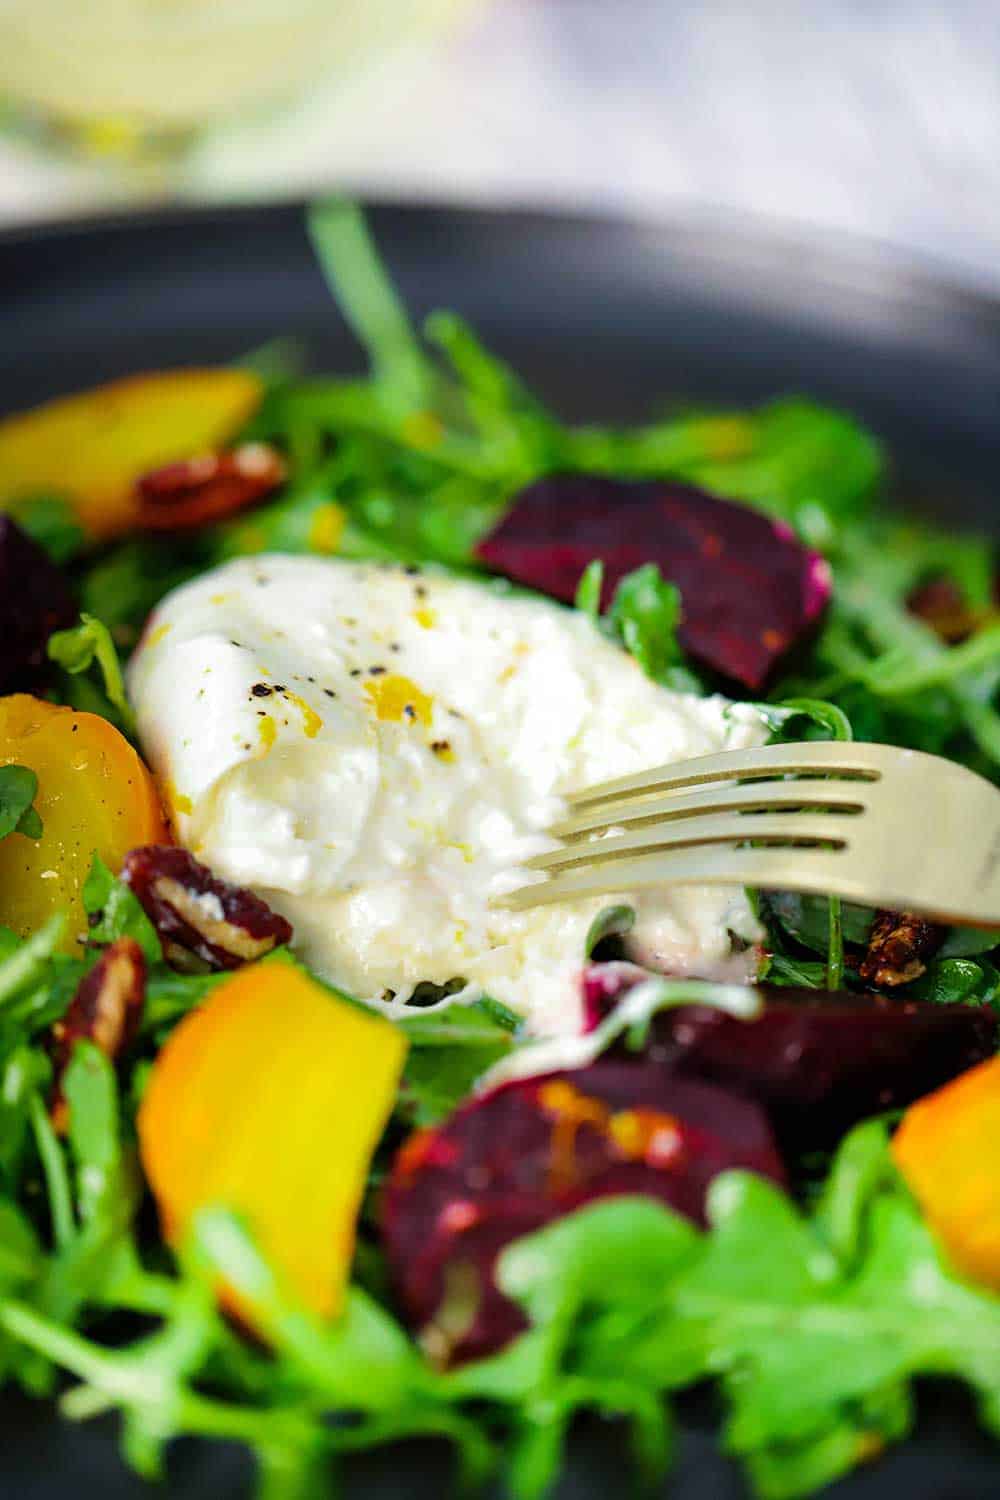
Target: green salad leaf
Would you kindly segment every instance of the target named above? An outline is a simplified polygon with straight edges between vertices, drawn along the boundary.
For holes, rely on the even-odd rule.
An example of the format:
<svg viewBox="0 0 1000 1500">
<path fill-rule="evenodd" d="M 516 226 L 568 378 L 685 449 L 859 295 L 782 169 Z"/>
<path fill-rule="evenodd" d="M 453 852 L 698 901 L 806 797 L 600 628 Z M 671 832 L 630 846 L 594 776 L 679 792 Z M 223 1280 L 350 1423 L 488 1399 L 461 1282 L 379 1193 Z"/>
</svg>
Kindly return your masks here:
<svg viewBox="0 0 1000 1500">
<path fill-rule="evenodd" d="M 0 767 L 0 840 L 15 832 L 31 839 L 41 839 L 43 828 L 41 817 L 33 805 L 38 789 L 37 775 L 31 770 L 23 766 L 13 764 Z"/>
<path fill-rule="evenodd" d="M 478 1079 L 510 1052 L 521 1019 L 493 1000 L 481 999 L 469 1003 L 458 999 L 404 1016 L 399 1023 L 411 1045 L 404 1070 L 397 1109 L 403 1121 L 420 1128 L 440 1122 L 469 1095 Z"/>
<path fill-rule="evenodd" d="M 156 965 L 162 958 L 162 948 L 156 931 L 131 888 L 115 877 L 99 855 L 95 854 L 82 893 L 84 906 L 89 918 L 88 939 L 93 944 L 104 946 L 122 937 L 131 937 L 138 943 L 148 963 Z"/>
<path fill-rule="evenodd" d="M 107 625 L 93 615 L 83 613 L 77 626 L 55 632 L 48 638 L 48 657 L 73 678 L 78 678 L 96 665 L 100 678 L 100 687 L 88 682 L 84 683 L 74 695 L 76 706 L 99 712 L 110 718 L 130 733 L 134 733 L 134 719 L 127 699 L 120 660 Z M 102 706 L 101 692 L 107 707 Z"/>
<path fill-rule="evenodd" d="M 42 495 L 5 502 L 3 509 L 10 513 L 20 528 L 44 549 L 55 564 L 65 564 L 78 555 L 85 547 L 86 537 L 70 504 L 62 498 Z"/>
</svg>

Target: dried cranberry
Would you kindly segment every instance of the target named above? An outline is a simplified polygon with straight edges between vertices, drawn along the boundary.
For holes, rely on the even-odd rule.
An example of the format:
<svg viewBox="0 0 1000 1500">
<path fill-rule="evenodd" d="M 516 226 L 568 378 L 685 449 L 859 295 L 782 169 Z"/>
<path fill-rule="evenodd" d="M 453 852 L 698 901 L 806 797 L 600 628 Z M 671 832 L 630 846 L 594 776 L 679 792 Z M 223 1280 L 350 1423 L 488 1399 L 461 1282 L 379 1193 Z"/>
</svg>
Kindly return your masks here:
<svg viewBox="0 0 1000 1500">
<path fill-rule="evenodd" d="M 22 531 L 10 517 L 0 514 L 0 692 L 7 692 L 18 686 L 28 686 L 46 664 L 46 642 L 53 631 L 73 624 L 77 613 L 67 581 L 40 546 Z"/>
<path fill-rule="evenodd" d="M 124 862 L 121 879 L 131 887 L 158 932 L 166 960 L 179 969 L 190 969 L 194 958 L 214 970 L 231 969 L 258 959 L 291 939 L 292 926 L 252 892 L 212 876 L 211 871 L 180 846 L 150 845 L 131 850 Z"/>
<path fill-rule="evenodd" d="M 255 442 L 244 444 L 230 451 L 204 454 L 151 471 L 138 480 L 137 489 L 140 504 L 137 519 L 138 526 L 149 531 L 171 531 L 197 528 L 214 523 L 261 500 L 284 482 L 287 472 L 284 461 L 276 449 L 267 444 Z"/>
<path fill-rule="evenodd" d="M 604 561 L 604 604 L 625 574 L 650 561 L 680 590 L 683 610 L 678 639 L 691 656 L 754 691 L 760 688 L 782 657 L 814 628 L 831 594 L 830 572 L 824 559 L 798 542 L 790 528 L 743 505 L 724 500 L 688 486 L 658 481 L 626 481 L 586 475 L 560 474 L 538 481 L 521 492 L 497 527 L 477 548 L 481 558 L 501 573 L 567 602 L 572 600 L 585 567 L 593 558 Z"/>
<path fill-rule="evenodd" d="M 463 1105 L 442 1127 L 415 1135 L 398 1154 L 385 1192 L 383 1222 L 387 1251 L 402 1309 L 432 1358 L 442 1363 L 471 1358 L 497 1349 L 525 1325 L 520 1310 L 497 1289 L 493 1273 L 496 1257 L 506 1244 L 585 1203 L 605 1197 L 639 1193 L 656 1198 L 703 1224 L 706 1188 L 720 1171 L 739 1166 L 783 1183 L 784 1173 L 765 1115 L 755 1104 L 713 1087 L 673 1077 L 667 1069 L 641 1061 L 604 1058 L 587 1068 L 511 1083 Z"/>
<path fill-rule="evenodd" d="M 133 1042 L 141 1022 L 145 997 L 146 967 L 143 953 L 137 942 L 127 936 L 111 943 L 80 983 L 64 1017 L 52 1027 L 54 1073 L 55 1077 L 52 1105 L 53 1122 L 60 1131 L 68 1125 L 68 1106 L 62 1092 L 62 1080 L 78 1041 L 90 1041 L 111 1060 L 117 1060 Z"/>
</svg>

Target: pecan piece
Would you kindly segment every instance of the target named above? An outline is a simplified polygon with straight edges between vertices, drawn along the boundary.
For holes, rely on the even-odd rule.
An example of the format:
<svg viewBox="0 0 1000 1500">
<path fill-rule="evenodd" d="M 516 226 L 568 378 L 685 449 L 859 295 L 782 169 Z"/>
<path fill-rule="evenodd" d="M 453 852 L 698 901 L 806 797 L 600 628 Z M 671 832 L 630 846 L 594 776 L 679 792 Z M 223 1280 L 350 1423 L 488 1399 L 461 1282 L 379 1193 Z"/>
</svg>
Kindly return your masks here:
<svg viewBox="0 0 1000 1500">
<path fill-rule="evenodd" d="M 62 1091 L 62 1081 L 78 1041 L 89 1040 L 112 1061 L 116 1061 L 134 1041 L 141 1022 L 145 997 L 146 965 L 142 949 L 133 938 L 123 937 L 111 943 L 79 985 L 63 1018 L 52 1026 L 53 1059 L 55 1079 L 51 1105 L 52 1120 L 57 1130 L 64 1131 L 68 1124 L 68 1105 Z"/>
<path fill-rule="evenodd" d="M 261 500 L 284 482 L 287 470 L 281 455 L 269 443 L 249 442 L 228 451 L 203 454 L 167 465 L 143 475 L 136 483 L 139 506 L 137 520 L 138 527 L 151 531 L 170 531 L 192 529 L 214 523 Z"/>
<path fill-rule="evenodd" d="M 866 983 L 881 987 L 894 987 L 908 983 L 920 977 L 926 971 L 926 960 L 933 956 L 944 940 L 945 929 L 911 913 L 882 910 L 877 913 L 868 941 L 867 949 L 859 967 L 859 975 Z"/>
<path fill-rule="evenodd" d="M 179 846 L 149 845 L 132 850 L 125 858 L 121 879 L 130 886 L 158 933 L 166 960 L 178 969 L 192 969 L 192 958 L 214 970 L 232 969 L 260 958 L 292 937 L 292 926 L 252 892 L 215 877 L 208 868 Z"/>
<path fill-rule="evenodd" d="M 942 640 L 950 644 L 959 644 L 996 616 L 996 609 L 974 609 L 968 602 L 962 590 L 954 580 L 944 575 L 936 575 L 912 590 L 906 602 L 908 611 L 928 624 Z"/>
</svg>

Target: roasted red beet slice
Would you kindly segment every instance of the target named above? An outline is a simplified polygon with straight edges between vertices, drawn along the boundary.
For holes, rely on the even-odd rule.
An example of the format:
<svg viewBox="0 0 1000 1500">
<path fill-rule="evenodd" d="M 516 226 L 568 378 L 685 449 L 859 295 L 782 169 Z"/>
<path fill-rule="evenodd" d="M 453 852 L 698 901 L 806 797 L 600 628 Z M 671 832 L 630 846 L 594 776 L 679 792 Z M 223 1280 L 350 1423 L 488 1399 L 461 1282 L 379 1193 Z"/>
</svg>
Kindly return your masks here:
<svg viewBox="0 0 1000 1500">
<path fill-rule="evenodd" d="M 231 969 L 260 958 L 292 937 L 292 926 L 251 891 L 217 878 L 185 849 L 169 845 L 148 845 L 131 850 L 125 858 L 121 879 L 130 886 L 158 933 L 166 960 L 181 970 L 192 968 L 192 958 L 214 970 Z"/>
<path fill-rule="evenodd" d="M 523 489 L 501 522 L 478 546 L 479 556 L 490 566 L 518 582 L 571 602 L 584 569 L 594 558 L 604 561 L 604 605 L 608 603 L 619 580 L 642 564 L 653 562 L 681 592 L 683 616 L 678 635 L 682 645 L 697 660 L 752 690 L 759 690 L 777 663 L 815 625 L 831 594 L 830 574 L 825 560 L 799 543 L 788 527 L 744 506 L 683 485 L 657 481 L 629 481 L 565 473 L 541 480 Z"/>
<path fill-rule="evenodd" d="M 493 1275 L 495 1258 L 506 1244 L 589 1201 L 624 1194 L 646 1194 L 703 1224 L 706 1188 L 717 1174 L 729 1168 L 746 1168 L 783 1183 L 784 1173 L 766 1117 L 754 1103 L 715 1087 L 673 1076 L 668 1069 L 642 1060 L 605 1058 L 584 1069 L 513 1082 L 466 1103 L 441 1127 L 415 1135 L 398 1154 L 384 1196 L 382 1227 L 401 1307 L 433 1358 L 445 1363 L 473 1358 L 499 1348 L 525 1325 L 520 1310 L 497 1290 Z"/>
<path fill-rule="evenodd" d="M 73 625 L 77 613 L 68 584 L 62 574 L 39 545 L 21 530 L 10 517 L 0 514 L 0 692 L 8 692 L 16 687 L 29 686 L 46 664 L 46 642 L 53 631 Z"/>
<path fill-rule="evenodd" d="M 997 1016 L 988 1008 L 915 1002 L 886 997 L 775 988 L 765 991 L 765 1008 L 760 1018 L 747 1023 L 708 1007 L 685 1007 L 656 1017 L 649 1057 L 679 1075 L 709 1081 L 753 1099 L 766 1109 L 779 1136 L 789 1149 L 799 1151 L 833 1145 L 850 1126 L 869 1115 L 911 1103 L 995 1052 L 997 1044 Z"/>
</svg>

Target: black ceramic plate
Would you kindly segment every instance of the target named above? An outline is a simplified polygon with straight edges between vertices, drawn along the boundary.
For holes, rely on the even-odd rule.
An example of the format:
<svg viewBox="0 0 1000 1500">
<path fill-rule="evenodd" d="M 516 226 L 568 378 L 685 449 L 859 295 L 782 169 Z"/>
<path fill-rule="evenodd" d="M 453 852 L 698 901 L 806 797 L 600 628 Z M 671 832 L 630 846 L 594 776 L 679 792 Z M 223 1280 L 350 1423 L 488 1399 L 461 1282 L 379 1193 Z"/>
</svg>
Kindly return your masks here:
<svg viewBox="0 0 1000 1500">
<path fill-rule="evenodd" d="M 876 248 L 781 241 L 748 226 L 715 220 L 653 227 L 518 214 L 391 208 L 374 212 L 375 229 L 407 301 L 418 315 L 443 304 L 461 311 L 565 413 L 582 418 L 639 418 L 665 397 L 743 401 L 797 390 L 850 407 L 889 440 L 898 456 L 900 483 L 915 502 L 948 517 L 996 525 L 996 477 L 1000 472 L 1000 304 L 906 267 Z M 136 369 L 232 358 L 278 334 L 301 338 L 317 368 L 346 368 L 359 359 L 310 256 L 297 206 L 179 213 L 0 237 L 0 412 Z M 977 1433 L 961 1394 L 934 1385 L 922 1391 L 919 1435 L 884 1461 L 829 1489 L 830 1500 L 981 1500 L 1000 1491 L 1000 1450 Z M 124 1500 L 157 1493 L 120 1468 L 109 1427 L 70 1430 L 45 1409 L 0 1395 L 0 1495 L 16 1500 L 62 1500 L 82 1495 Z M 683 1401 L 679 1460 L 666 1492 L 677 1500 L 739 1500 L 746 1491 L 713 1442 L 710 1399 Z M 347 1488 L 360 1500 L 437 1500 L 448 1491 L 447 1456 L 422 1446 L 359 1460 Z M 172 1463 L 168 1492 L 178 1500 L 233 1500 L 248 1494 L 248 1468 L 236 1452 L 181 1446 Z M 560 1500 L 597 1500 L 624 1487 L 618 1435 L 594 1424 L 577 1435 Z"/>
</svg>

